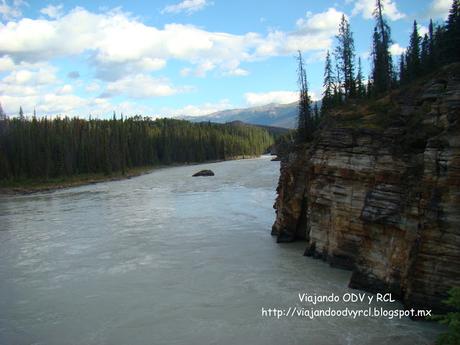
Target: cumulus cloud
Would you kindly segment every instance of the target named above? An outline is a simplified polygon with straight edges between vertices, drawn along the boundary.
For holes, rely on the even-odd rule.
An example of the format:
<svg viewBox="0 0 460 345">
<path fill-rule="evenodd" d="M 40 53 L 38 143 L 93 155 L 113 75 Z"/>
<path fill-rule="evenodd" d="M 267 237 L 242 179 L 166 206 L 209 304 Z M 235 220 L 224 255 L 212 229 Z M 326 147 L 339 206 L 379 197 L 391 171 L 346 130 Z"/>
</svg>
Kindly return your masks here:
<svg viewBox="0 0 460 345">
<path fill-rule="evenodd" d="M 0 14 L 3 20 L 9 20 L 21 17 L 22 15 L 21 7 L 27 4 L 25 1 L 21 0 L 15 0 L 11 1 L 1 0 L 0 5 Z"/>
<path fill-rule="evenodd" d="M 354 0 L 354 7 L 352 11 L 353 16 L 360 14 L 366 19 L 369 19 L 373 18 L 373 14 L 375 7 L 375 0 Z M 382 2 L 384 6 L 384 13 L 390 20 L 395 21 L 406 17 L 406 15 L 398 10 L 395 0 L 383 0 Z"/>
<path fill-rule="evenodd" d="M 19 107 L 22 107 L 26 115 L 32 114 L 34 108 L 39 115 L 44 114 L 50 115 L 63 114 L 70 114 L 89 106 L 90 100 L 79 97 L 71 94 L 51 92 L 37 92 L 37 89 L 27 86 L 16 86 L 17 90 L 14 92 L 9 91 L 7 95 L 2 95 L 1 98 L 5 111 L 9 115 L 17 115 Z M 0 83 L 0 93 L 2 93 L 3 84 Z"/>
<path fill-rule="evenodd" d="M 185 0 L 181 2 L 176 4 L 166 6 L 161 12 L 163 14 L 170 13 L 175 14 L 179 13 L 184 12 L 189 15 L 194 13 L 195 12 L 199 11 L 212 4 L 212 3 L 206 0 Z"/>
<path fill-rule="evenodd" d="M 307 13 L 306 18 L 299 19 L 296 24 L 301 30 L 325 35 L 335 35 L 338 30 L 338 26 L 341 20 L 343 13 L 338 11 L 334 8 L 330 8 L 325 12 L 314 14 L 310 12 Z"/>
<path fill-rule="evenodd" d="M 423 38 L 423 37 L 425 34 L 429 34 L 429 30 L 428 27 L 418 24 L 418 31 L 419 35 Z"/>
<path fill-rule="evenodd" d="M 185 92 L 187 88 L 176 88 L 170 84 L 168 80 L 163 78 L 156 78 L 143 74 L 138 74 L 133 76 L 128 76 L 122 79 L 108 83 L 105 93 L 102 95 L 105 97 L 109 97 L 117 95 L 126 95 L 132 98 L 146 98 L 168 96 L 173 95 L 179 92 Z"/>
<path fill-rule="evenodd" d="M 8 56 L 2 56 L 4 57 L 0 57 L 0 72 L 8 71 L 13 69 L 15 65 L 14 61 Z"/>
<path fill-rule="evenodd" d="M 406 52 L 406 48 L 402 47 L 397 43 L 395 43 L 391 45 L 389 50 L 392 56 L 398 56 Z"/>
<path fill-rule="evenodd" d="M 44 66 L 33 69 L 25 69 L 20 68 L 16 69 L 4 78 L 3 78 L 2 82 L 11 85 L 24 85 L 35 86 L 48 85 L 56 82 L 57 78 L 55 74 L 55 68 L 51 66 Z"/>
<path fill-rule="evenodd" d="M 8 111 L 17 113 L 18 106 L 52 114 L 68 112 L 78 109 L 80 114 L 92 112 L 110 112 L 116 108 L 111 102 L 116 101 L 112 97 L 121 96 L 138 100 L 172 95 L 190 91 L 191 87 L 175 86 L 168 79 L 152 76 L 152 72 L 162 70 L 171 59 L 187 63 L 181 71 L 181 75 L 205 76 L 209 73 L 220 75 L 241 77 L 250 73 L 241 65 L 275 56 L 290 56 L 298 50 L 309 52 L 314 56 L 330 46 L 342 13 L 332 8 L 322 13 L 309 13 L 303 18 L 298 20 L 292 31 L 272 30 L 265 34 L 249 32 L 244 34 L 235 34 L 209 31 L 192 25 L 168 24 L 162 27 L 156 27 L 144 24 L 138 19 L 118 9 L 102 13 L 95 13 L 79 7 L 64 13 L 62 7 L 52 8 L 48 6 L 43 9 L 46 16 L 36 19 L 11 19 L 6 23 L 0 23 L 0 71 L 9 73 L 0 80 L 0 96 Z M 90 64 L 89 69 L 94 71 L 94 80 L 66 85 L 56 77 L 56 69 L 49 65 L 48 61 L 58 58 L 79 57 L 83 56 Z M 179 110 L 189 115 L 200 115 L 228 108 L 230 104 L 226 101 L 185 107 Z M 287 93 L 272 92 L 270 97 L 255 93 L 247 95 L 249 104 L 296 101 L 297 97 L 289 98 Z M 87 92 L 100 95 L 84 99 L 74 94 L 74 87 L 79 87 Z M 70 71 L 67 77 L 75 80 L 80 74 L 76 71 Z M 137 103 L 124 102 L 124 106 L 132 105 Z"/>
<path fill-rule="evenodd" d="M 72 85 L 68 84 L 66 84 L 56 90 L 56 94 L 61 95 L 63 95 L 72 94 L 74 90 L 73 89 Z"/>
<path fill-rule="evenodd" d="M 85 90 L 90 93 L 98 92 L 100 90 L 100 86 L 99 84 L 95 82 L 92 82 L 85 86 Z"/>
<path fill-rule="evenodd" d="M 224 75 L 245 75 L 239 64 L 244 61 L 253 61 L 267 57 L 294 54 L 297 50 L 306 51 L 324 50 L 330 46 L 342 13 L 332 8 L 323 13 L 311 14 L 297 22 L 297 28 L 290 32 L 276 30 L 264 35 L 256 33 L 237 35 L 227 33 L 207 31 L 191 25 L 169 24 L 161 28 L 146 25 L 119 10 L 98 14 L 93 13 L 81 8 L 75 8 L 63 16 L 55 19 L 22 19 L 16 22 L 12 21 L 5 24 L 0 24 L 0 55 L 7 55 L 15 61 L 46 61 L 55 57 L 74 56 L 87 52 L 97 71 L 99 79 L 118 79 L 129 73 L 163 69 L 169 59 L 175 59 L 185 61 L 195 66 L 196 74 L 203 74 L 216 68 Z"/>
<path fill-rule="evenodd" d="M 37 110 L 38 115 L 73 115 L 86 116 L 90 114 L 108 114 L 114 110 L 121 111 L 127 114 L 147 113 L 148 108 L 140 106 L 136 103 L 125 102 L 114 104 L 107 98 L 95 97 L 81 97 L 74 94 L 74 86 L 70 84 L 64 84 L 57 76 L 57 69 L 45 63 L 21 63 L 17 65 L 5 58 L 0 60 L 0 67 L 4 63 L 8 65 L 8 73 L 0 81 L 0 97 L 3 107 L 8 115 L 13 116 L 17 115 L 19 107 L 23 108 L 27 116 L 32 115 L 33 109 Z M 134 76 L 134 77 L 123 79 L 116 83 L 108 83 L 107 87 L 114 96 L 124 94 L 134 98 L 140 98 L 166 95 L 189 90 L 185 88 L 175 88 L 165 80 L 151 78 L 147 76 L 143 77 Z M 100 91 L 101 87 L 98 82 L 94 81 L 85 86 L 81 83 L 85 90 L 93 94 Z"/>
<path fill-rule="evenodd" d="M 318 14 L 307 13 L 306 17 L 296 21 L 296 30 L 291 32 L 287 32 L 276 30 L 271 32 L 265 37 L 252 37 L 255 44 L 255 56 L 260 57 L 264 57 L 284 55 L 288 55 L 294 53 L 299 50 L 304 51 L 313 51 L 324 50 L 330 47 L 332 39 L 337 32 L 340 21 L 343 13 L 334 8 L 330 8 L 326 11 Z"/>
<path fill-rule="evenodd" d="M 229 109 L 234 107 L 229 101 L 228 99 L 223 99 L 215 103 L 210 102 L 199 105 L 188 105 L 178 109 L 165 108 L 161 109 L 161 114 L 169 116 L 175 116 L 173 117 L 184 116 L 201 116 L 210 114 L 214 113 L 218 111 Z"/>
<path fill-rule="evenodd" d="M 236 68 L 232 70 L 230 70 L 223 75 L 232 76 L 245 76 L 249 75 L 249 71 L 246 70 L 242 68 Z"/>
<path fill-rule="evenodd" d="M 271 103 L 286 104 L 298 101 L 299 97 L 299 93 L 291 91 L 273 91 L 269 92 L 261 93 L 248 92 L 250 93 L 245 93 L 244 97 L 247 105 L 252 106 L 257 106 L 269 104 Z"/>
<path fill-rule="evenodd" d="M 65 114 L 69 115 L 73 113 L 77 109 L 88 106 L 88 100 L 75 95 L 69 94 L 61 94 L 49 93 L 41 97 L 40 104 L 36 109 L 40 112 L 48 114 Z"/>
<path fill-rule="evenodd" d="M 452 0 L 433 0 L 430 5 L 428 11 L 426 15 L 427 18 L 440 19 L 446 19 L 448 15 L 450 9 L 452 5 Z"/>
<path fill-rule="evenodd" d="M 55 18 L 59 18 L 63 13 L 63 6 L 62 4 L 56 5 L 51 5 L 51 4 L 46 7 L 41 9 L 40 12 L 41 13 L 48 16 L 49 17 L 54 19 Z"/>
</svg>

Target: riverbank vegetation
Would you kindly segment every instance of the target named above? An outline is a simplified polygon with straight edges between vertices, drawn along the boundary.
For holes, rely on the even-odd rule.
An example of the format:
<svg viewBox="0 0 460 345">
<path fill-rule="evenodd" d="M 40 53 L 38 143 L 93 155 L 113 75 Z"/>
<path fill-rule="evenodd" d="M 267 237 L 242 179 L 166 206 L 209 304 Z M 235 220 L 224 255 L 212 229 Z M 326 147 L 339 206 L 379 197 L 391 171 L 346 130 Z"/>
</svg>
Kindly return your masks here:
<svg viewBox="0 0 460 345">
<path fill-rule="evenodd" d="M 125 119 L 114 116 L 111 120 L 68 118 L 58 118 L 54 119 L 40 118 L 26 119 L 22 118 L 6 119 L 0 121 L 0 181 L 2 186 L 15 185 L 21 181 L 39 180 L 44 181 L 77 175 L 125 175 L 134 168 L 161 165 L 195 163 L 218 160 L 224 160 L 244 156 L 255 156 L 264 153 L 273 142 L 273 138 L 266 130 L 251 126 L 205 123 L 193 123 L 186 121 L 170 119 L 156 119 L 136 117 Z"/>
</svg>

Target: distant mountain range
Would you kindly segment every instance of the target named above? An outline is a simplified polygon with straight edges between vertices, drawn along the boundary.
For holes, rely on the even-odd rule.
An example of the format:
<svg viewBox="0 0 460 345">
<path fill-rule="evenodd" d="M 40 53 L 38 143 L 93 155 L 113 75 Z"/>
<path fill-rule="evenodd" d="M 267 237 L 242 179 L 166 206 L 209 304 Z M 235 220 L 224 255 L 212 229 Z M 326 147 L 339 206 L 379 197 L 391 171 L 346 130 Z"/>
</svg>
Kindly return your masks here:
<svg viewBox="0 0 460 345">
<path fill-rule="evenodd" d="M 248 124 L 252 124 L 275 127 L 290 128 L 295 128 L 298 111 L 298 102 L 287 104 L 270 104 L 262 106 L 240 109 L 233 109 L 220 111 L 202 116 L 185 116 L 181 118 L 194 122 L 199 122 L 208 121 L 220 123 L 224 123 L 236 121 L 240 121 Z"/>
<path fill-rule="evenodd" d="M 274 104 L 274 103 L 262 106 L 238 109 L 232 109 L 215 112 L 207 115 L 199 116 L 183 116 L 182 118 L 194 122 L 199 122 L 208 121 L 220 123 L 225 123 L 237 121 L 243 122 L 247 124 L 252 124 L 273 127 L 287 128 L 291 129 L 296 128 L 298 112 L 298 102 L 286 104 Z M 321 107 L 321 101 L 317 101 L 318 107 Z"/>
</svg>

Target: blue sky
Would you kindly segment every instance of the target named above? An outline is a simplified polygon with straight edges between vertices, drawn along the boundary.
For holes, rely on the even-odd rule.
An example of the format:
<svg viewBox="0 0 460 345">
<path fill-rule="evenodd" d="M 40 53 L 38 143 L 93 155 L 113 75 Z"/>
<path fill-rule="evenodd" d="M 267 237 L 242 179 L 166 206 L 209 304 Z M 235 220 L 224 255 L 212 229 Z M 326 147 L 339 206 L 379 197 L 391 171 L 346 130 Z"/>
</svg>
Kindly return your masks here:
<svg viewBox="0 0 460 345">
<path fill-rule="evenodd" d="M 362 57 L 366 74 L 369 68 L 368 56 L 371 44 L 370 40 L 374 23 L 371 15 L 375 0 L 295 1 L 267 0 L 263 1 L 221 0 L 101 1 L 48 1 L 0 0 L 0 101 L 8 115 L 16 115 L 20 105 L 26 114 L 32 114 L 34 107 L 38 115 L 109 116 L 114 111 L 128 116 L 138 114 L 155 116 L 201 115 L 224 109 L 263 105 L 269 103 L 288 103 L 296 100 L 296 51 L 301 49 L 306 60 L 310 89 L 314 98 L 320 98 L 325 51 L 333 47 L 338 23 L 343 13 L 350 19 L 357 55 Z M 385 0 L 386 15 L 392 29 L 393 54 L 400 54 L 407 45 L 413 20 L 418 19 L 421 33 L 425 31 L 430 17 L 439 22 L 445 19 L 452 0 Z"/>
</svg>

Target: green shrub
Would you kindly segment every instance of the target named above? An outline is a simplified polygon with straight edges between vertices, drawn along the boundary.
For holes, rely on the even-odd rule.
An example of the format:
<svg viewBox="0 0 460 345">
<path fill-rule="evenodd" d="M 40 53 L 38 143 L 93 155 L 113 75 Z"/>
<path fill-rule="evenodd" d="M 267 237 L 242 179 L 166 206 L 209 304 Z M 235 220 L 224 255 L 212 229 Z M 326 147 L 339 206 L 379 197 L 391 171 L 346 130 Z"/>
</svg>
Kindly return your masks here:
<svg viewBox="0 0 460 345">
<path fill-rule="evenodd" d="M 456 310 L 442 315 L 436 315 L 432 318 L 438 321 L 442 324 L 446 324 L 449 330 L 445 333 L 441 334 L 436 343 L 438 345 L 460 345 L 460 287 L 454 287 L 449 292 L 449 297 L 443 302 L 452 307 Z"/>
</svg>

